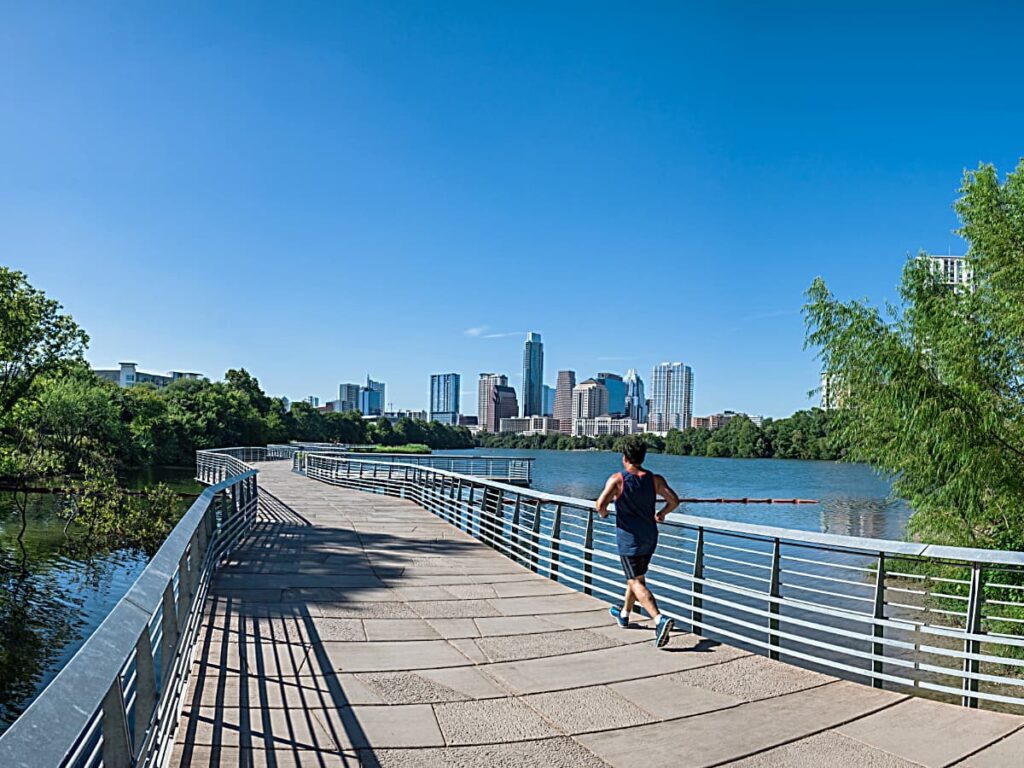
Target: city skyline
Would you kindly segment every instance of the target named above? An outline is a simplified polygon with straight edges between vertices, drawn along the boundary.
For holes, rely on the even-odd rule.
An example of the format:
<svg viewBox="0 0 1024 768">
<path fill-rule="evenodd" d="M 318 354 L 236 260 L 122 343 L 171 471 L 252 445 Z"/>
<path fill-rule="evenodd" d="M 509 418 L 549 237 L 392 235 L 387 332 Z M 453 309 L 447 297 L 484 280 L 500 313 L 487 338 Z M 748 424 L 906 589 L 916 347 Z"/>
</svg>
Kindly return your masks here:
<svg viewBox="0 0 1024 768">
<path fill-rule="evenodd" d="M 480 370 L 504 371 L 520 391 L 522 334 L 541 329 L 549 370 L 646 372 L 661 359 L 683 359 L 700 374 L 695 413 L 741 410 L 778 417 L 815 405 L 821 367 L 803 346 L 802 294 L 819 274 L 839 297 L 898 301 L 895 288 L 908 253 L 963 254 L 952 205 L 964 170 L 991 161 L 1005 174 L 1019 159 L 1024 109 L 1014 98 L 1016 59 L 1011 46 L 981 46 L 968 57 L 921 57 L 919 50 L 959 50 L 963 39 L 988 39 L 1022 20 L 1019 9 L 966 15 L 945 4 L 929 4 L 926 25 L 917 9 L 766 6 L 762 4 L 668 8 L 628 17 L 592 8 L 582 35 L 576 8 L 449 6 L 425 14 L 340 3 L 299 14 L 267 6 L 251 8 L 242 23 L 222 7 L 106 14 L 81 4 L 53 13 L 32 4 L 11 8 L 0 33 L 6 55 L 0 94 L 13 107 L 0 128 L 0 262 L 22 271 L 91 333 L 88 361 L 99 369 L 138 359 L 154 370 L 200 371 L 217 380 L 230 368 L 246 367 L 275 395 L 332 399 L 339 382 L 360 382 L 368 371 L 389 384 L 387 401 L 397 407 L 427 409 L 430 373 L 460 371 L 466 388 Z M 502 264 L 483 289 L 481 267 Z M 520 274 L 542 290 L 519 290 Z M 975 108 L 952 98 L 970 90 Z M 754 387 L 750 370 L 771 371 Z"/>
</svg>

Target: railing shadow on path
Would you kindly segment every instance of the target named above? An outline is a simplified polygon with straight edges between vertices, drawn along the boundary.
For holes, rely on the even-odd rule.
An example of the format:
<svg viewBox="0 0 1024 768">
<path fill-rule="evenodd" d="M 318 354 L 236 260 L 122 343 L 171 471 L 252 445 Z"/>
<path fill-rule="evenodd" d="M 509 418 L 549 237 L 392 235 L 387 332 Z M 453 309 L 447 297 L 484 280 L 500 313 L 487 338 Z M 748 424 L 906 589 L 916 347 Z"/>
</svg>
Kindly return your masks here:
<svg viewBox="0 0 1024 768">
<path fill-rule="evenodd" d="M 292 765 L 357 766 L 373 760 L 372 749 L 323 643 L 339 639 L 322 637 L 324 622 L 372 616 L 375 602 L 355 599 L 363 591 L 387 589 L 400 579 L 405 568 L 403 562 L 419 557 L 444 558 L 477 552 L 478 543 L 442 538 L 417 539 L 336 527 L 317 526 L 280 499 L 261 488 L 259 518 L 250 535 L 215 576 L 208 596 L 201 635 L 173 765 L 178 766 Z M 387 562 L 369 562 L 366 551 L 390 552 Z M 288 582 L 305 586 L 269 586 Z M 311 586 L 315 583 L 338 583 L 334 586 Z"/>
</svg>

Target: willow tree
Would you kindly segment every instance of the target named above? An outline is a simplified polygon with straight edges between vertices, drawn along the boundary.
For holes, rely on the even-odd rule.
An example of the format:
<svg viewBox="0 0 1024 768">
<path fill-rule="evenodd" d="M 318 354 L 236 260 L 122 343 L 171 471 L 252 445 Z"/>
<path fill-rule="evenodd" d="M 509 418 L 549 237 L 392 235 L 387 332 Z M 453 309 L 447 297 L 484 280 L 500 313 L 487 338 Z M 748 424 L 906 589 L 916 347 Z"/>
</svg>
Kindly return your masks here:
<svg viewBox="0 0 1024 768">
<path fill-rule="evenodd" d="M 834 426 L 851 459 L 866 462 L 893 476 L 895 492 L 909 501 L 914 511 L 909 533 L 927 541 L 1009 549 L 1024 549 L 1024 160 L 1002 183 L 991 165 L 966 174 L 955 208 L 962 224 L 958 232 L 970 245 L 965 259 L 971 274 L 966 285 L 950 286 L 924 255 L 907 260 L 900 286 L 901 304 L 880 310 L 861 301 L 838 301 L 820 277 L 809 287 L 805 312 L 808 345 L 819 350 L 824 376 L 832 383 L 840 403 Z"/>
</svg>

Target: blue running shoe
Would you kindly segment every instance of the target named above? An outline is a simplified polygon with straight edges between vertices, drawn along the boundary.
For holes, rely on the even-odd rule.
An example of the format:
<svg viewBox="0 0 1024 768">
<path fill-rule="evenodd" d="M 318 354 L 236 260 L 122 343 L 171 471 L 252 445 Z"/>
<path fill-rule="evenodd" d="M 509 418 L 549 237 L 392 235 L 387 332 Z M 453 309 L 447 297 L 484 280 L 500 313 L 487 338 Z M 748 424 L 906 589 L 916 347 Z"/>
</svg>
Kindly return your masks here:
<svg viewBox="0 0 1024 768">
<path fill-rule="evenodd" d="M 614 618 L 620 628 L 628 628 L 629 624 L 628 618 L 622 618 L 620 611 L 620 609 L 614 606 L 609 606 L 609 612 Z"/>
<path fill-rule="evenodd" d="M 656 627 L 655 648 L 663 648 L 668 644 L 670 637 L 670 633 L 674 626 L 674 620 L 663 615 L 659 619 Z"/>
</svg>

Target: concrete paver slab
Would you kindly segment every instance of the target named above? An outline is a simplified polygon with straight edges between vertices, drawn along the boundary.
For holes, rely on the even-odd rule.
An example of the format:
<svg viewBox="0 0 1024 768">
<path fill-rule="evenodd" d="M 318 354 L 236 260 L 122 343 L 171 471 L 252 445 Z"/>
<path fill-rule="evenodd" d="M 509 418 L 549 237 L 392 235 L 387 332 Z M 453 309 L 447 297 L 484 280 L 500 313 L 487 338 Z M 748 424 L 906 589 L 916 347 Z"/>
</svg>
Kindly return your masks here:
<svg viewBox="0 0 1024 768">
<path fill-rule="evenodd" d="M 551 725 L 520 699 L 512 698 L 501 698 L 434 705 L 434 711 L 448 745 L 464 745 L 520 741 L 561 735 Z"/>
<path fill-rule="evenodd" d="M 555 738 L 547 740 L 436 749 L 402 750 L 375 750 L 361 754 L 365 768 L 606 768 L 606 764 L 570 738 Z"/>
<path fill-rule="evenodd" d="M 523 700 L 531 707 L 537 710 L 566 733 L 573 734 L 628 727 L 653 722 L 656 718 L 607 686 L 598 686 L 525 696 Z"/>
<path fill-rule="evenodd" d="M 685 719 L 579 736 L 581 743 L 613 766 L 652 768 L 659 766 L 712 766 L 739 759 L 835 726 L 893 704 L 899 697 L 889 692 L 879 691 L 847 682 L 840 682 L 772 699 L 767 699 Z M 645 749 L 637 750 L 636 744 L 643 744 Z"/>
<path fill-rule="evenodd" d="M 973 710 L 955 705 L 912 697 L 884 713 L 848 724 L 839 729 L 841 733 L 873 746 L 927 766 L 945 766 L 960 760 L 1016 730 L 1021 724 L 1019 717 L 991 712 L 984 718 L 977 718 Z"/>
<path fill-rule="evenodd" d="M 1002 768 L 1019 764 L 1024 756 L 1024 730 L 1019 730 L 970 756 L 961 762 L 956 764 L 957 768 Z"/>
<path fill-rule="evenodd" d="M 390 747 L 400 748 L 441 746 L 445 743 L 430 705 L 422 704 L 407 705 L 373 706 L 360 706 L 338 710 L 321 710 L 316 714 L 324 719 L 325 728 L 343 749 L 373 747 L 385 748 Z"/>
<path fill-rule="evenodd" d="M 920 768 L 920 764 L 911 762 L 899 757 L 872 747 L 831 730 L 731 763 L 729 768 L 821 768 L 826 764 L 840 768 Z"/>
</svg>

